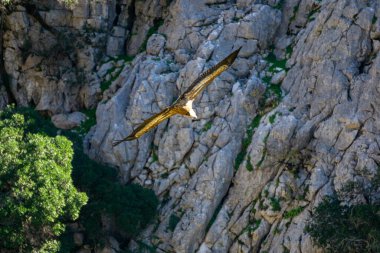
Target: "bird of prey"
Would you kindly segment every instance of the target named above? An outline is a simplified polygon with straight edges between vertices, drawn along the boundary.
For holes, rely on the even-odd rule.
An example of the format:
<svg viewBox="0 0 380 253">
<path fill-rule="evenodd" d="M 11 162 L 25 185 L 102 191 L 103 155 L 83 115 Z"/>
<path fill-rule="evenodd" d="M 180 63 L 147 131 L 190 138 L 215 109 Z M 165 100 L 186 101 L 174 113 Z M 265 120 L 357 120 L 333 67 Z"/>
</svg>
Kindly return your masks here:
<svg viewBox="0 0 380 253">
<path fill-rule="evenodd" d="M 230 66 L 231 66 L 238 54 L 241 48 L 240 47 L 225 58 L 220 62 L 203 73 L 199 76 L 181 96 L 170 106 L 166 108 L 159 113 L 154 115 L 146 120 L 140 125 L 128 136 L 120 140 L 115 140 L 112 145 L 115 146 L 125 141 L 130 141 L 136 139 L 140 137 L 151 129 L 155 127 L 160 123 L 166 119 L 176 114 L 178 114 L 189 117 L 193 118 L 197 118 L 196 114 L 192 107 L 193 102 L 198 95 L 218 76 Z"/>
</svg>

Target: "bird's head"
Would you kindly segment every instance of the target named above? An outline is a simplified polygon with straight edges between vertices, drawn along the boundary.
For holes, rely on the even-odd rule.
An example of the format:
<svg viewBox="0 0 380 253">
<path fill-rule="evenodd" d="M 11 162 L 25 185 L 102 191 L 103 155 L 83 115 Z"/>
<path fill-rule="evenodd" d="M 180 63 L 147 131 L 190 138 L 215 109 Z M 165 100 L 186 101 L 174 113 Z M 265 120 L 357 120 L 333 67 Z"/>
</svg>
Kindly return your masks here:
<svg viewBox="0 0 380 253">
<path fill-rule="evenodd" d="M 183 110 L 184 108 L 186 113 L 185 116 L 195 119 L 197 119 L 197 117 L 196 113 L 193 108 L 192 106 L 193 102 L 193 100 L 189 100 L 189 102 L 188 100 L 183 108 Z"/>
<path fill-rule="evenodd" d="M 188 116 L 194 119 L 197 119 L 197 116 L 194 110 L 195 109 L 190 108 L 192 109 L 189 111 L 187 116 Z"/>
</svg>

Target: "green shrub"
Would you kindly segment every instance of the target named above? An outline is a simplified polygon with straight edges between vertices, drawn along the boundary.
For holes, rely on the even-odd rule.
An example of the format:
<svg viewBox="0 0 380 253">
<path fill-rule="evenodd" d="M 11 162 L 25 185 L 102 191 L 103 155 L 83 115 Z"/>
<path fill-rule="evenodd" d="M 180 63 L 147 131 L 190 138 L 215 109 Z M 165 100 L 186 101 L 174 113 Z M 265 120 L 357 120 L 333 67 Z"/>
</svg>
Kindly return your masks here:
<svg viewBox="0 0 380 253">
<path fill-rule="evenodd" d="M 313 3 L 312 8 L 307 17 L 307 20 L 310 21 L 314 20 L 315 18 L 315 14 L 319 12 L 320 12 L 321 7 L 322 6 L 316 3 Z"/>
<path fill-rule="evenodd" d="M 274 123 L 277 115 L 277 113 L 275 113 L 269 116 L 269 121 L 272 125 Z"/>
<path fill-rule="evenodd" d="M 254 135 L 254 130 L 259 126 L 260 122 L 262 116 L 259 113 L 252 121 L 248 127 L 246 133 L 246 135 L 243 140 L 241 150 L 235 159 L 234 168 L 236 172 L 240 165 L 243 161 L 246 155 L 247 151 L 248 148 L 252 141 L 253 133 Z"/>
<path fill-rule="evenodd" d="M 79 133 L 84 135 L 88 133 L 90 130 L 92 126 L 96 125 L 96 109 L 87 109 L 83 111 L 82 111 L 87 117 L 87 118 L 77 129 Z"/>
<path fill-rule="evenodd" d="M 206 233 L 207 233 L 215 221 L 218 215 L 222 208 L 223 204 L 223 201 L 222 203 L 221 201 L 215 210 L 211 218 L 206 227 Z"/>
<path fill-rule="evenodd" d="M 59 243 L 56 239 L 65 229 L 64 223 L 78 218 L 80 209 L 87 201 L 86 194 L 78 192 L 75 188 L 71 178 L 73 151 L 71 143 L 68 139 L 62 136 L 50 137 L 46 135 L 29 131 L 33 121 L 25 119 L 24 115 L 17 113 L 12 114 L 13 107 L 9 107 L 0 113 L 0 193 L 0 248 L 21 252 L 57 252 L 59 248 Z"/>
<path fill-rule="evenodd" d="M 280 200 L 274 197 L 270 198 L 270 203 L 273 211 L 280 211 L 281 209 Z"/>
<path fill-rule="evenodd" d="M 251 162 L 251 158 L 252 157 L 248 156 L 246 165 L 246 169 L 251 172 L 252 170 L 253 172 L 254 168 Z"/>
<path fill-rule="evenodd" d="M 267 57 L 264 59 L 271 64 L 271 65 L 268 70 L 270 72 L 276 72 L 276 70 L 277 68 L 287 70 L 286 65 L 287 59 L 277 59 L 272 49 L 272 51 L 269 52 Z"/>
<path fill-rule="evenodd" d="M 342 205 L 336 198 L 325 198 L 322 202 L 315 210 L 312 220 L 309 222 L 305 229 L 311 236 L 316 244 L 324 248 L 329 252 L 380 252 L 380 205 L 364 204 L 349 206 Z"/>
<path fill-rule="evenodd" d="M 155 19 L 153 23 L 153 25 L 147 32 L 147 34 L 144 40 L 139 49 L 139 52 L 142 52 L 146 50 L 147 44 L 148 39 L 154 34 L 156 34 L 160 26 L 162 26 L 164 22 L 163 23 L 163 19 Z"/>
<path fill-rule="evenodd" d="M 212 121 L 208 121 L 210 122 L 207 122 L 204 126 L 202 130 L 204 132 L 209 131 L 207 130 L 211 129 L 212 125 Z"/>
<path fill-rule="evenodd" d="M 179 222 L 181 218 L 178 216 L 174 214 L 172 214 L 169 218 L 169 225 L 168 227 L 170 231 L 174 231 L 175 228 Z"/>
<path fill-rule="evenodd" d="M 290 219 L 295 217 L 299 215 L 304 209 L 304 207 L 297 207 L 295 208 L 285 212 L 283 217 L 286 219 Z"/>
<path fill-rule="evenodd" d="M 153 191 L 134 184 L 123 185 L 119 183 L 118 174 L 116 169 L 98 163 L 90 159 L 83 151 L 83 141 L 81 136 L 77 132 L 56 129 L 48 118 L 43 117 L 37 112 L 30 108 L 21 108 L 9 107 L 0 113 L 0 124 L 6 124 L 3 122 L 13 122 L 12 125 L 17 123 L 19 134 L 26 133 L 25 136 L 37 136 L 47 143 L 43 146 L 48 150 L 52 150 L 60 157 L 65 157 L 65 162 L 72 162 L 72 173 L 70 176 L 70 171 L 66 171 L 70 180 L 72 179 L 75 186 L 82 191 L 86 192 L 89 198 L 88 203 L 81 210 L 78 221 L 85 229 L 85 243 L 93 247 L 102 244 L 107 235 L 102 229 L 101 216 L 106 215 L 114 219 L 118 230 L 124 235 L 130 238 L 137 234 L 155 217 L 157 212 L 158 200 Z M 70 231 L 66 231 L 59 239 L 61 244 L 60 252 L 65 253 L 70 252 L 73 248 Z M 6 147 L 16 154 L 21 148 L 16 149 L 16 145 L 21 137 L 13 133 L 11 134 L 16 137 L 8 138 L 12 145 Z M 27 156 L 33 156 L 34 146 L 24 151 Z M 1 163 L 8 161 L 1 156 L 1 147 L 0 149 L 0 163 L 3 168 L 9 166 Z M 15 117 L 24 119 L 20 122 L 9 121 Z M 2 173 L 0 175 L 0 190 L 3 186 Z M 45 153 L 41 149 L 37 149 L 41 154 L 34 155 L 36 157 Z M 65 201 L 71 201 L 73 197 L 67 197 Z M 9 176 L 15 176 L 12 172 L 8 172 Z M 49 243 L 51 249 L 55 243 Z M 25 157 L 21 157 L 20 162 L 24 161 Z M 71 192 L 67 192 L 67 194 L 62 194 L 62 198 Z M 0 219 L 0 229 L 2 228 L 1 217 Z M 74 208 L 76 207 L 73 203 L 70 207 Z M 46 252 L 55 252 L 50 249 Z M 0 139 L 4 135 L 0 133 Z M 64 150 L 59 149 L 63 145 Z M 62 222 L 68 220 L 63 218 Z M 0 201 L 3 195 L 0 194 Z M 54 145 L 58 145 L 56 150 Z M 0 240 L 0 248 L 1 244 L 3 240 Z M 57 136 L 58 131 L 61 135 Z"/>
<path fill-rule="evenodd" d="M 157 212 L 158 200 L 153 191 L 145 188 L 139 185 L 133 184 L 124 185 L 118 182 L 117 171 L 113 168 L 108 167 L 97 163 L 91 160 L 87 156 L 83 155 L 74 160 L 74 166 L 78 168 L 73 173 L 74 182 L 89 195 L 90 199 L 89 203 L 84 207 L 80 217 L 80 221 L 86 229 L 87 236 L 90 244 L 95 245 L 101 242 L 104 235 L 101 229 L 101 215 L 104 214 L 115 219 L 115 223 L 117 224 L 117 228 L 130 238 L 136 235 L 155 217 Z"/>
<path fill-rule="evenodd" d="M 257 219 L 252 219 L 254 220 L 250 220 L 249 223 L 246 228 L 243 229 L 241 233 L 242 234 L 247 232 L 249 234 L 253 233 L 260 225 L 261 223 L 261 219 L 255 220 Z"/>
</svg>

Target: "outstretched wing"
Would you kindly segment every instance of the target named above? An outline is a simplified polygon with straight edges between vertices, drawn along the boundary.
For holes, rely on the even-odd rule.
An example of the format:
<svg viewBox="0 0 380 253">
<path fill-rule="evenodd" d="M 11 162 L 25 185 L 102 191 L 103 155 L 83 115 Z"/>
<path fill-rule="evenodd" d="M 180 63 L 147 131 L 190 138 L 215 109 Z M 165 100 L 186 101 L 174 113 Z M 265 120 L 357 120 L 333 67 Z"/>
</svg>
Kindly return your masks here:
<svg viewBox="0 0 380 253">
<path fill-rule="evenodd" d="M 178 113 L 183 113 L 178 108 L 171 106 L 165 109 L 159 113 L 154 115 L 146 120 L 140 125 L 128 136 L 120 140 L 116 140 L 112 143 L 113 147 L 125 141 L 130 141 L 138 138 L 153 128 L 166 119 Z"/>
<path fill-rule="evenodd" d="M 236 58 L 241 48 L 240 46 L 240 48 L 236 50 L 229 55 L 216 65 L 212 67 L 200 75 L 190 86 L 184 93 L 182 96 L 183 97 L 189 100 L 194 100 L 201 92 L 203 90 L 218 76 L 230 66 L 231 66 L 234 61 Z"/>
</svg>

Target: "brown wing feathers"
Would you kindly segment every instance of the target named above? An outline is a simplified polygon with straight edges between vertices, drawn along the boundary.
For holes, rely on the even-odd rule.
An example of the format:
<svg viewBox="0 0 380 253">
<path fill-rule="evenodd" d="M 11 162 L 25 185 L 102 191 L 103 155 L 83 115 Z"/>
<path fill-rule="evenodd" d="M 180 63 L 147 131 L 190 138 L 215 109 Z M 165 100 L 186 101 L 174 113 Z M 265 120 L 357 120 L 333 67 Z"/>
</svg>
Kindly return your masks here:
<svg viewBox="0 0 380 253">
<path fill-rule="evenodd" d="M 189 98 L 189 99 L 193 99 L 205 88 L 219 75 L 230 66 L 231 66 L 234 61 L 236 58 L 241 48 L 242 47 L 240 47 L 217 64 L 201 74 L 189 87 L 184 93 L 182 96 L 185 96 Z M 197 86 L 202 86 L 198 88 Z"/>
<path fill-rule="evenodd" d="M 217 64 L 201 74 L 179 98 L 177 101 L 182 99 L 189 100 L 194 100 L 204 88 L 206 88 L 213 80 L 230 66 L 231 66 L 238 54 L 241 48 L 240 47 Z M 165 109 L 161 112 L 151 117 L 146 120 L 138 127 L 127 137 L 121 140 L 114 141 L 112 145 L 115 146 L 121 143 L 121 142 L 133 140 L 138 138 L 156 126 L 164 120 L 176 114 L 187 115 L 188 112 L 184 109 L 173 104 L 173 105 Z"/>
<path fill-rule="evenodd" d="M 121 143 L 121 142 L 133 140 L 138 138 L 148 131 L 152 128 L 153 128 L 166 119 L 180 112 L 173 107 L 168 107 L 161 112 L 157 114 L 154 115 L 146 120 L 140 125 L 127 137 L 123 139 L 114 141 L 111 145 L 115 146 Z"/>
</svg>

